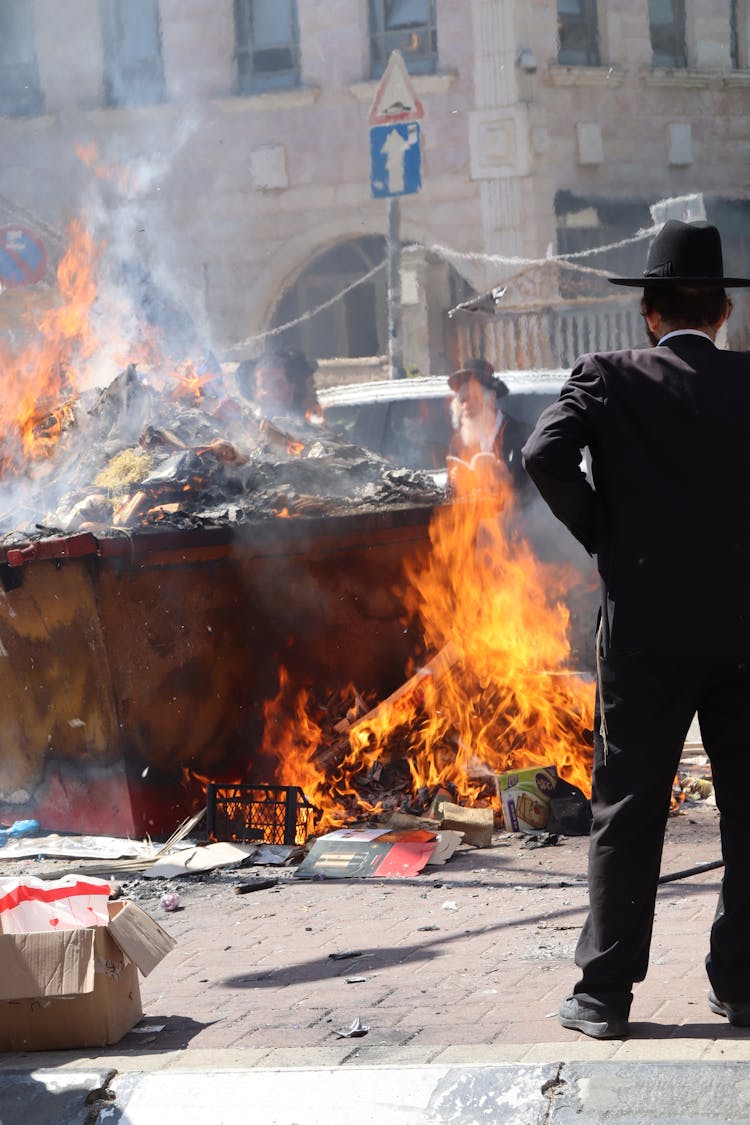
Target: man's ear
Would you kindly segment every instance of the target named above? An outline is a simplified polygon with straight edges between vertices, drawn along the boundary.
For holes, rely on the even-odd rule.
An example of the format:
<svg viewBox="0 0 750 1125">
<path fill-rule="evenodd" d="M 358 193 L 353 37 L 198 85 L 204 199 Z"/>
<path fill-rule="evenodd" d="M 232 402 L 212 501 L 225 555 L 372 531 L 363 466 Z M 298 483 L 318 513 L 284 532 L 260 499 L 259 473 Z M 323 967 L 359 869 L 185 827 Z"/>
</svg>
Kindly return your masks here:
<svg viewBox="0 0 750 1125">
<path fill-rule="evenodd" d="M 651 309 L 647 309 L 642 303 L 642 314 L 650 331 L 657 337 L 661 335 L 661 331 L 662 319 L 661 314 Z"/>
<path fill-rule="evenodd" d="M 724 311 L 716 326 L 716 331 L 718 332 L 728 319 L 733 309 L 733 302 L 727 295 Z"/>
</svg>

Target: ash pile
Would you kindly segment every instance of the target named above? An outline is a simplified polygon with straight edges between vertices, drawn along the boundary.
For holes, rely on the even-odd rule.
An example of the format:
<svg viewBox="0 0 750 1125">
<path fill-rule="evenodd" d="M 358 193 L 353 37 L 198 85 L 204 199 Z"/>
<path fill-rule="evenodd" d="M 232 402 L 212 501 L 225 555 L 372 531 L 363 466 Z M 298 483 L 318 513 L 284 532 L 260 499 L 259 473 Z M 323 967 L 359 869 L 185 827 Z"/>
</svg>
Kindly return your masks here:
<svg viewBox="0 0 750 1125">
<path fill-rule="evenodd" d="M 294 516 L 337 516 L 391 507 L 435 506 L 444 496 L 428 474 L 394 466 L 376 454 L 346 442 L 320 421 L 281 416 L 260 419 L 247 402 L 228 392 L 221 376 L 202 386 L 182 383 L 163 389 L 131 364 L 104 389 L 82 394 L 72 403 L 51 411 L 34 426 L 34 445 L 45 447 L 46 456 L 22 476 L 6 479 L 6 501 L 0 514 L 0 541 L 5 547 L 53 534 L 89 531 L 95 534 L 157 527 L 179 529 L 241 524 Z"/>
</svg>

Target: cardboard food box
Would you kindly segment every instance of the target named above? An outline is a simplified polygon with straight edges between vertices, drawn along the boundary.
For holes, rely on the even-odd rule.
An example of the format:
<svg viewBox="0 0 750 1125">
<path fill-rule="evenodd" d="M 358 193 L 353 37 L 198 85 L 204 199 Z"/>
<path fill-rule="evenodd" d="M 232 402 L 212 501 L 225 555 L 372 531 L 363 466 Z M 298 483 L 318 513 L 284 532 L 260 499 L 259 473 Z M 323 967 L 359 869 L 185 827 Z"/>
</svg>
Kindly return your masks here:
<svg viewBox="0 0 750 1125">
<path fill-rule="evenodd" d="M 136 904 L 127 900 L 108 903 L 109 924 L 54 932 L 0 935 L 0 1051 L 35 1051 L 111 1045 L 119 1041 L 142 1017 L 138 970 L 146 977 L 177 942 Z"/>
<path fill-rule="evenodd" d="M 501 801 L 506 831 L 539 831 L 546 827 L 549 815 L 549 803 L 557 784 L 557 772 L 555 766 L 542 766 L 523 769 L 496 775 L 498 794 Z"/>
</svg>

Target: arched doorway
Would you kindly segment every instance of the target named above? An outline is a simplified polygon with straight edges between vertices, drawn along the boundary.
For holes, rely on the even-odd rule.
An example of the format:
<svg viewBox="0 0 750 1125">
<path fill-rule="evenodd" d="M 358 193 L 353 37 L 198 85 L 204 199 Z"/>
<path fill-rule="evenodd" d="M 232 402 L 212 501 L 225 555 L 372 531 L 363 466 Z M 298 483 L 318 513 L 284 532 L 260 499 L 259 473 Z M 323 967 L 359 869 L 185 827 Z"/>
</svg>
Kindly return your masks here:
<svg viewBox="0 0 750 1125">
<path fill-rule="evenodd" d="M 300 348 L 308 357 L 323 360 L 384 356 L 388 353 L 386 239 L 378 234 L 343 241 L 315 255 L 283 293 L 270 318 L 271 329 L 295 321 L 294 325 L 275 338 L 282 344 Z M 401 259 L 402 304 L 401 331 L 404 361 L 407 369 L 425 374 L 449 369 L 451 346 L 447 338 L 447 311 L 474 291 L 465 279 L 447 262 L 423 247 L 411 245 Z M 307 316 L 330 300 L 330 305 Z M 355 284 L 370 273 L 366 281 Z"/>
<path fill-rule="evenodd" d="M 297 320 L 320 305 L 342 294 L 339 300 L 281 334 L 279 338 L 283 344 L 300 348 L 309 356 L 319 359 L 383 355 L 387 350 L 387 318 L 386 241 L 383 236 L 370 235 L 340 243 L 320 253 L 309 262 L 279 300 L 271 319 L 271 327 Z M 378 266 L 382 266 L 373 276 L 353 288 L 347 288 Z"/>
</svg>

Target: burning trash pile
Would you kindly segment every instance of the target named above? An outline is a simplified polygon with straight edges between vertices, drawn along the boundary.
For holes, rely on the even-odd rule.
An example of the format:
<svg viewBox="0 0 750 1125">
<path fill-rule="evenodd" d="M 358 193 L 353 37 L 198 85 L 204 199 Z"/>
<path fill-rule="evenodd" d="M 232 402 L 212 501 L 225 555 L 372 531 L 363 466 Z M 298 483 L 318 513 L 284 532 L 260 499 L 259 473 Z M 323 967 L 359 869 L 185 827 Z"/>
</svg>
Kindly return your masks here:
<svg viewBox="0 0 750 1125">
<path fill-rule="evenodd" d="M 430 513 L 429 549 L 405 560 L 402 624 L 414 640 L 412 666 L 404 669 L 405 683 L 384 700 L 372 696 L 367 684 L 314 686 L 289 673 L 277 654 L 279 692 L 265 703 L 261 742 L 246 746 L 247 767 L 241 775 L 205 777 L 181 764 L 190 784 L 255 783 L 298 788 L 315 811 L 311 831 L 318 835 L 353 824 L 383 820 L 396 812 L 413 816 L 434 813 L 436 800 L 484 811 L 499 825 L 504 802 L 498 776 L 539 767 L 587 797 L 590 791 L 594 692 L 589 678 L 570 666 L 568 593 L 581 580 L 572 567 L 540 563 L 524 536 L 506 471 L 462 481 L 450 504 L 424 475 L 394 468 L 376 456 L 338 439 L 313 419 L 262 418 L 234 391 L 218 363 L 192 358 L 171 362 L 155 327 L 98 290 L 95 278 L 97 252 L 82 225 L 73 224 L 69 249 L 58 265 L 58 300 L 38 325 L 34 341 L 21 351 L 0 344 L 4 391 L 0 415 L 0 471 L 4 486 L 0 544 L 24 561 L 44 539 L 60 535 L 100 540 L 163 528 L 179 531 L 301 517 L 376 512 L 384 506 L 422 506 Z M 179 753 L 169 739 L 157 748 L 163 759 Z"/>
<path fill-rule="evenodd" d="M 30 485 L 39 484 L 39 496 L 52 501 L 35 530 L 39 533 L 145 528 L 157 525 L 184 528 L 298 515 L 334 515 L 384 504 L 437 503 L 441 495 L 428 478 L 408 470 L 399 470 L 370 452 L 343 442 L 324 428 L 299 419 L 258 419 L 249 407 L 228 396 L 217 399 L 201 388 L 188 396 L 163 393 L 150 375 L 144 376 L 132 364 L 94 397 L 81 394 L 63 422 L 54 459 L 54 486 L 44 472 L 30 474 Z M 34 511 L 35 496 L 27 490 L 23 504 Z"/>
<path fill-rule="evenodd" d="M 384 700 L 373 700 L 353 687 L 316 701 L 306 688 L 291 683 L 284 667 L 279 668 L 279 692 L 265 706 L 265 730 L 258 760 L 275 763 L 271 777 L 262 778 L 277 785 L 299 787 L 316 811 L 313 832 L 318 834 L 363 821 L 387 822 L 394 812 L 432 817 L 440 800 L 456 806 L 493 809 L 497 826 L 502 824 L 503 784 L 498 778 L 510 772 L 539 769 L 558 781 L 559 793 L 589 796 L 593 749 L 593 687 L 590 678 L 569 667 L 568 612 L 563 595 L 578 578 L 570 568 L 541 564 L 520 532 L 508 479 L 500 474 L 493 489 L 467 492 L 434 512 L 430 529 L 431 548 L 427 559 L 408 568 L 407 618 L 424 639 L 424 657 L 405 683 Z"/>
<path fill-rule="evenodd" d="M 260 418 L 249 402 L 233 391 L 215 360 L 171 362 L 155 328 L 130 307 L 124 331 L 122 308 L 103 308 L 94 274 L 98 254 L 82 226 L 73 224 L 69 248 L 59 264 L 57 301 L 36 327 L 33 343 L 19 351 L 0 344 L 0 368 L 3 372 L 4 400 L 0 417 L 0 465 L 6 499 L 0 518 L 4 546 L 63 532 L 145 529 L 156 525 L 185 528 L 288 516 L 342 514 L 385 504 L 434 504 L 441 495 L 426 475 L 395 467 L 372 453 L 342 441 L 317 419 Z M 120 359 L 124 369 L 101 390 L 93 384 L 102 372 L 105 337 L 109 363 Z M 125 293 L 117 297 L 127 307 Z"/>
</svg>

